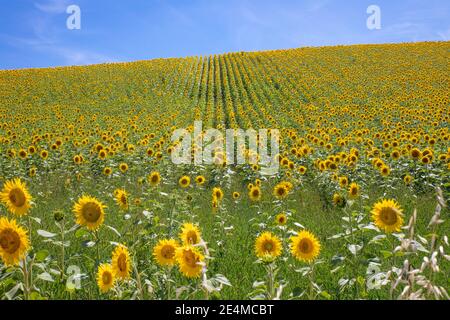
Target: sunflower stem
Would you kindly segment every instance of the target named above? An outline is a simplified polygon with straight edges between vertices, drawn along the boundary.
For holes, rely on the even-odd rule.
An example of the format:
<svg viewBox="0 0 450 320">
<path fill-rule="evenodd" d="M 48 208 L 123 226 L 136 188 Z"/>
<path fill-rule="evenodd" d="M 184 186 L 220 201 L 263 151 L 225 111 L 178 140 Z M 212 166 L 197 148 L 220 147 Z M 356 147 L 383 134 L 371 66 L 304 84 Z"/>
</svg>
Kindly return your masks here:
<svg viewBox="0 0 450 320">
<path fill-rule="evenodd" d="M 311 270 L 310 268 L 309 280 L 310 284 L 309 289 L 309 295 L 308 299 L 311 300 L 315 300 L 314 285 L 314 264 L 313 262 L 310 266 Z"/>
</svg>

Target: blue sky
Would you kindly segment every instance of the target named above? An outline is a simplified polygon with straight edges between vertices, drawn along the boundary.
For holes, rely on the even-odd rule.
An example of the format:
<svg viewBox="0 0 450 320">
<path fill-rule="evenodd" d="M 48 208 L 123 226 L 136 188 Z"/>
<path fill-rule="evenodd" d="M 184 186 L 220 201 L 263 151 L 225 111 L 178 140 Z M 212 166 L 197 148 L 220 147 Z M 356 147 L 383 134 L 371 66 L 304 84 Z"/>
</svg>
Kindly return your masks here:
<svg viewBox="0 0 450 320">
<path fill-rule="evenodd" d="M 0 0 L 0 69 L 94 64 L 105 62 L 132 61 L 163 57 L 178 57 L 240 51 L 249 51 L 343 44 L 409 42 L 414 41 L 450 41 L 450 1 L 446 0 L 279 0 L 62 0 Z M 66 8 L 72 4 L 78 5 L 81 10 L 81 30 L 69 30 L 66 26 L 67 15 Z M 381 8 L 381 30 L 370 30 L 366 27 L 367 7 L 373 4 Z"/>
</svg>

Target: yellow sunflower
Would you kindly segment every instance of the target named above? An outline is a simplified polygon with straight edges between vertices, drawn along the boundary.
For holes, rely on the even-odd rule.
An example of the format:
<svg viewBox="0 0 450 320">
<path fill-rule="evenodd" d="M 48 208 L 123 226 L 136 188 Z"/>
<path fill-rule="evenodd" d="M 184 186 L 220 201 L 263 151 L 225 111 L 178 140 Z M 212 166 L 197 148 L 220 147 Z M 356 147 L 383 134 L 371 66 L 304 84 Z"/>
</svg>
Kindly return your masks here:
<svg viewBox="0 0 450 320">
<path fill-rule="evenodd" d="M 159 184 L 161 181 L 161 177 L 159 172 L 155 171 L 149 175 L 148 180 L 150 184 L 150 185 L 155 186 L 159 185 Z"/>
<path fill-rule="evenodd" d="M 162 239 L 164 240 L 160 240 L 153 250 L 153 255 L 157 262 L 160 266 L 171 266 L 175 264 L 176 262 L 175 255 L 176 251 L 179 246 L 179 244 L 176 240 L 172 239 Z"/>
<path fill-rule="evenodd" d="M 186 176 L 184 176 L 179 179 L 179 184 L 182 188 L 186 188 L 189 187 L 190 183 L 190 177 Z"/>
<path fill-rule="evenodd" d="M 109 167 L 105 167 L 103 170 L 103 174 L 106 176 L 108 176 L 112 174 L 112 169 Z"/>
<path fill-rule="evenodd" d="M 273 194 L 276 198 L 281 199 L 282 199 L 286 198 L 289 192 L 288 186 L 284 183 L 280 183 L 276 185 L 273 190 Z"/>
<path fill-rule="evenodd" d="M 125 190 L 121 189 L 117 189 L 115 192 L 115 199 L 118 206 L 123 210 L 127 210 L 129 206 L 128 199 L 128 194 Z"/>
<path fill-rule="evenodd" d="M 189 278 L 195 278 L 199 277 L 202 271 L 202 266 L 204 259 L 204 257 L 197 248 L 192 246 L 188 245 L 181 247 L 177 248 L 175 256 L 179 267 L 180 272 L 185 276 Z"/>
<path fill-rule="evenodd" d="M 257 186 L 253 186 L 249 191 L 249 198 L 253 201 L 259 201 L 261 198 L 261 189 Z"/>
<path fill-rule="evenodd" d="M 319 255 L 321 247 L 320 243 L 316 237 L 311 233 L 305 230 L 303 230 L 296 236 L 291 237 L 291 242 L 290 246 L 292 255 L 300 261 L 309 262 L 313 261 Z"/>
<path fill-rule="evenodd" d="M 410 185 L 411 184 L 413 180 L 412 176 L 408 175 L 407 175 L 405 176 L 404 176 L 403 180 L 406 185 Z"/>
<path fill-rule="evenodd" d="M 218 201 L 221 201 L 223 198 L 224 194 L 221 188 L 215 187 L 212 192 L 213 196 L 217 198 Z"/>
<path fill-rule="evenodd" d="M 6 266 L 11 266 L 18 265 L 19 263 L 25 256 L 30 247 L 30 245 L 26 230 L 17 224 L 15 220 L 9 220 L 6 218 L 0 218 L 0 257 L 3 261 Z"/>
<path fill-rule="evenodd" d="M 89 196 L 83 196 L 74 204 L 73 210 L 76 216 L 76 223 L 82 226 L 86 226 L 89 230 L 93 231 L 98 229 L 103 223 L 105 214 L 104 209 L 107 207 L 100 202 L 100 201 L 93 197 Z"/>
<path fill-rule="evenodd" d="M 281 255 L 282 249 L 282 245 L 280 239 L 276 236 L 269 232 L 264 232 L 255 240 L 255 252 L 258 258 L 264 258 L 268 256 L 272 258 L 275 258 Z"/>
<path fill-rule="evenodd" d="M 131 269 L 131 264 L 130 255 L 128 249 L 123 245 L 118 245 L 114 250 L 112 256 L 112 268 L 114 276 L 119 279 L 127 279 L 130 277 Z"/>
<path fill-rule="evenodd" d="M 355 199 L 359 196 L 360 190 L 360 188 L 358 184 L 356 183 L 351 183 L 349 187 L 348 194 L 350 199 Z"/>
<path fill-rule="evenodd" d="M 3 189 L 0 193 L 0 200 L 7 208 L 10 212 L 18 216 L 26 215 L 31 207 L 31 203 L 32 198 L 27 189 L 26 185 L 19 179 L 13 179 L 5 182 Z"/>
<path fill-rule="evenodd" d="M 372 214 L 372 219 L 376 226 L 388 233 L 398 232 L 403 224 L 403 214 L 402 210 L 395 200 L 383 199 L 375 204 L 371 212 Z"/>
<path fill-rule="evenodd" d="M 112 266 L 109 264 L 102 264 L 98 267 L 97 276 L 97 283 L 99 288 L 102 293 L 106 293 L 107 292 L 113 288 L 115 283 L 115 277 L 114 275 Z"/>
<path fill-rule="evenodd" d="M 199 243 L 201 239 L 201 233 L 199 227 L 191 223 L 184 223 L 181 229 L 179 236 L 183 243 L 183 244 L 188 245 L 194 245 Z"/>
<path fill-rule="evenodd" d="M 338 207 L 342 207 L 341 208 L 345 206 L 346 202 L 344 197 L 338 193 L 335 193 L 333 196 L 333 204 Z"/>
<path fill-rule="evenodd" d="M 282 213 L 278 214 L 275 218 L 275 222 L 279 225 L 285 225 L 287 221 L 287 217 L 285 213 Z"/>
<path fill-rule="evenodd" d="M 128 166 L 129 165 L 125 163 L 121 163 L 119 166 L 120 171 L 123 173 L 127 172 L 129 168 Z"/>
<path fill-rule="evenodd" d="M 205 177 L 200 175 L 199 177 L 198 175 L 195 179 L 196 184 L 197 182 L 197 185 L 203 185 L 206 181 Z"/>
</svg>

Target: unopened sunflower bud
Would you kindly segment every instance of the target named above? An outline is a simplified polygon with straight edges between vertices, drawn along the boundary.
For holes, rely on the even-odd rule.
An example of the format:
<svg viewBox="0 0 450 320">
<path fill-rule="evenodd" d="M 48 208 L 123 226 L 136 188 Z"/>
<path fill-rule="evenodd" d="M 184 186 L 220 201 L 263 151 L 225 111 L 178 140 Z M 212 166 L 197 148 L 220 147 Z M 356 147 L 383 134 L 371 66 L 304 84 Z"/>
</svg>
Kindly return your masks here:
<svg viewBox="0 0 450 320">
<path fill-rule="evenodd" d="M 62 211 L 58 210 L 54 212 L 54 217 L 55 221 L 59 222 L 63 220 L 64 218 L 64 213 Z"/>
</svg>

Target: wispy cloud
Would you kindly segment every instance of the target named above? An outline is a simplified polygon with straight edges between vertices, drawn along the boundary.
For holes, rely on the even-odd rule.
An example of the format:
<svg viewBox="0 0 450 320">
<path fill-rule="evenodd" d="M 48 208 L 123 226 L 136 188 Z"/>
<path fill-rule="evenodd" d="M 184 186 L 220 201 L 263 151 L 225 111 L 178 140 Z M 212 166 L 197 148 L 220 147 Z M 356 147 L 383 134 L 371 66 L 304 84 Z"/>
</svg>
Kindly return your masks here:
<svg viewBox="0 0 450 320">
<path fill-rule="evenodd" d="M 46 13 L 55 14 L 62 13 L 66 11 L 66 9 L 70 4 L 68 0 L 48 0 L 45 2 L 35 2 L 34 5 L 37 9 L 41 11 Z"/>
</svg>

